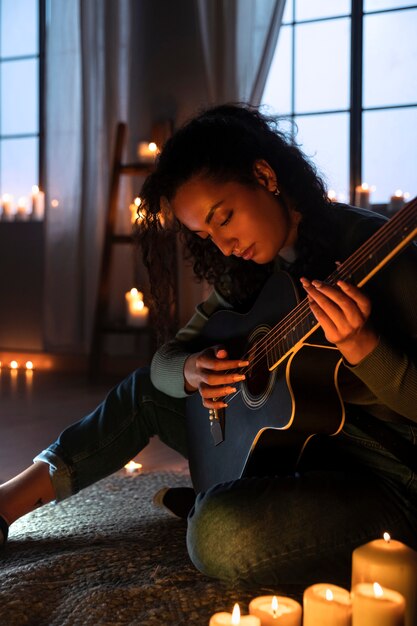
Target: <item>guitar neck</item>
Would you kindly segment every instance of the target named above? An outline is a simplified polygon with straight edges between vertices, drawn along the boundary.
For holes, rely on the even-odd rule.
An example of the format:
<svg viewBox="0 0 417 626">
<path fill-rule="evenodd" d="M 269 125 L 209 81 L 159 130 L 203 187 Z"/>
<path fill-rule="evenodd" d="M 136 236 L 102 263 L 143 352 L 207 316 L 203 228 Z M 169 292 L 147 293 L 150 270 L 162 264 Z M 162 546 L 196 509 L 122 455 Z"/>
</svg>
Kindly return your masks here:
<svg viewBox="0 0 417 626">
<path fill-rule="evenodd" d="M 362 287 L 417 236 L 417 198 L 415 198 L 396 214 L 377 231 L 330 275 L 325 282 L 334 286 L 339 280 L 344 280 L 358 287 Z M 268 361 L 270 370 L 274 369 L 315 331 L 319 325 L 310 310 L 306 297 L 297 306 L 293 311 L 268 333 L 265 339 L 268 343 Z"/>
</svg>

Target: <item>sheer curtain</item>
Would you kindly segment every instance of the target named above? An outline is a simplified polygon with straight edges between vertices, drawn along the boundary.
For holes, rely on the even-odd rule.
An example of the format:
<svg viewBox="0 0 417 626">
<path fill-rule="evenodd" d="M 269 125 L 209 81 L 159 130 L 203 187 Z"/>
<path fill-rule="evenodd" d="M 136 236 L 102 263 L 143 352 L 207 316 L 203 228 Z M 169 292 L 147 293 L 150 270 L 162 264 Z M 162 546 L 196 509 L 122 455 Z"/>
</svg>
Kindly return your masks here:
<svg viewBox="0 0 417 626">
<path fill-rule="evenodd" d="M 49 3 L 47 18 L 46 101 L 46 153 L 47 171 L 46 194 L 47 205 L 45 261 L 44 324 L 44 342 L 46 350 L 84 351 L 88 349 L 96 293 L 98 270 L 103 237 L 111 150 L 117 121 L 127 118 L 130 64 L 131 0 L 78 0 L 54 0 Z"/>
<path fill-rule="evenodd" d="M 284 10 L 285 0 L 197 0 L 199 21 L 209 95 L 211 103 L 242 101 L 255 105 L 259 104 L 276 44 Z"/>
</svg>

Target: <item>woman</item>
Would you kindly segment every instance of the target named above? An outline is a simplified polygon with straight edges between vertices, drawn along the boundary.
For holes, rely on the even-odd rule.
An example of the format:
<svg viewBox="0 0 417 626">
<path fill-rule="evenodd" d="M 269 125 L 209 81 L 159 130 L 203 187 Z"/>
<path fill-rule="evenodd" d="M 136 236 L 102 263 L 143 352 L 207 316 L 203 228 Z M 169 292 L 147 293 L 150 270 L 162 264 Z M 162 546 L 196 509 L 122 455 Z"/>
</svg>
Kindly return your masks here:
<svg viewBox="0 0 417 626">
<path fill-rule="evenodd" d="M 139 369 L 109 393 L 104 402 L 90 415 L 68 429 L 22 474 L 0 488 L 0 512 L 4 540 L 10 523 L 42 503 L 62 499 L 123 466 L 156 434 L 166 443 L 186 456 L 185 398 L 199 396 L 206 409 L 223 409 L 249 373 L 251 357 L 229 355 L 225 344 L 216 342 L 195 349 L 210 317 L 218 310 L 231 309 L 241 314 L 249 312 L 267 280 L 284 268 L 303 297 L 307 293 L 309 306 L 328 343 L 336 347 L 342 359 L 338 372 L 338 388 L 348 418 L 341 434 L 308 447 L 296 472 L 274 471 L 273 464 L 268 475 L 247 477 L 220 483 L 199 494 L 188 518 L 187 544 L 191 559 L 200 570 L 213 577 L 272 585 L 287 582 L 305 584 L 326 578 L 348 584 L 352 549 L 388 530 L 395 537 L 417 548 L 417 479 L 411 459 L 417 439 L 417 292 L 417 252 L 412 245 L 361 290 L 345 281 L 327 284 L 323 281 L 383 224 L 384 219 L 363 210 L 330 203 L 321 179 L 299 149 L 291 144 L 271 120 L 247 106 L 222 106 L 205 111 L 176 132 L 164 147 L 153 174 L 146 180 L 142 194 L 146 215 L 139 234 L 153 292 L 155 311 L 164 320 L 169 309 L 172 261 L 160 241 L 170 240 L 179 230 L 197 279 L 205 279 L 215 288 L 187 325 L 157 351 L 149 373 Z M 398 442 L 393 455 L 390 441 Z M 369 423 L 378 427 L 369 435 Z"/>
</svg>

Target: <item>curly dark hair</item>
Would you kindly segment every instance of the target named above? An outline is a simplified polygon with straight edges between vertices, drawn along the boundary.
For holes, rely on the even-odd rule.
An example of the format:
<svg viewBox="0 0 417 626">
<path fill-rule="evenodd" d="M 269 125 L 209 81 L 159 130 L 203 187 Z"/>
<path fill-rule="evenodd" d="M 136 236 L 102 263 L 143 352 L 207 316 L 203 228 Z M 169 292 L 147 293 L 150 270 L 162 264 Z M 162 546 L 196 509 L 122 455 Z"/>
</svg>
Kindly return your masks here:
<svg viewBox="0 0 417 626">
<path fill-rule="evenodd" d="M 259 109 L 245 104 L 227 104 L 205 110 L 189 121 L 168 140 L 158 158 L 154 172 L 147 178 L 142 188 L 143 218 L 136 232 L 142 249 L 144 263 L 149 273 L 154 310 L 161 328 L 166 328 L 173 302 L 175 274 L 174 258 L 178 233 L 182 242 L 185 258 L 191 263 L 197 280 L 205 280 L 216 287 L 224 297 L 237 307 L 245 307 L 253 300 L 272 270 L 272 263 L 261 265 L 231 256 L 225 257 L 210 239 L 202 239 L 178 222 L 170 211 L 169 204 L 180 186 L 195 176 L 203 175 L 219 183 L 233 181 L 249 186 L 259 186 L 254 174 L 254 161 L 263 159 L 273 168 L 279 182 L 282 202 L 302 214 L 297 243 L 299 272 L 319 276 L 323 273 L 317 265 L 317 259 L 321 259 L 324 268 L 329 257 L 330 238 L 325 226 L 330 205 L 324 183 L 313 165 L 294 142 L 279 127 L 279 119 L 262 114 Z"/>
</svg>

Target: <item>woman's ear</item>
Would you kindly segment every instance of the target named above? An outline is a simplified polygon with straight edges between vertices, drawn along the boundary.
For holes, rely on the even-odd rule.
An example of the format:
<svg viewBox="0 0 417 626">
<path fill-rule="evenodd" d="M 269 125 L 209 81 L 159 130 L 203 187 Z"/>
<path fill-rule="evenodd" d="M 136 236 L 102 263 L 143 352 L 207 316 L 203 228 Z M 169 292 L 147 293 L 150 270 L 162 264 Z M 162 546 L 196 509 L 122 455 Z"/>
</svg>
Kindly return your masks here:
<svg viewBox="0 0 417 626">
<path fill-rule="evenodd" d="M 274 171 L 267 161 L 261 159 L 256 161 L 255 162 L 253 168 L 254 175 L 259 184 L 263 185 L 269 191 L 274 192 L 277 188 L 277 180 L 276 175 Z"/>
</svg>

